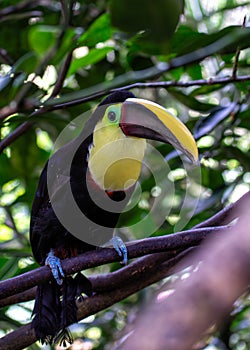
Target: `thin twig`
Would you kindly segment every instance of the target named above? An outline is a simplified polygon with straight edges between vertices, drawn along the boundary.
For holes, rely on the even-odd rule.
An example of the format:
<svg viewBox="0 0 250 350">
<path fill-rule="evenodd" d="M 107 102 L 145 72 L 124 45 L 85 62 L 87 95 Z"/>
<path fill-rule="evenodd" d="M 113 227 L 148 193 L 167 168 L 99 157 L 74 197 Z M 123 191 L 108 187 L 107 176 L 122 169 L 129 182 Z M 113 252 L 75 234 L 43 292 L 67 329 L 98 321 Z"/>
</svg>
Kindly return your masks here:
<svg viewBox="0 0 250 350">
<path fill-rule="evenodd" d="M 67 56 L 65 61 L 59 73 L 58 78 L 55 85 L 50 97 L 50 99 L 56 97 L 59 93 L 61 90 L 69 68 L 72 60 L 72 52 L 73 54 L 72 50 Z"/>
<path fill-rule="evenodd" d="M 3 63 L 8 64 L 10 66 L 11 66 L 15 63 L 14 62 L 8 54 L 6 50 L 2 48 L 0 48 L 0 59 L 1 59 Z"/>
<path fill-rule="evenodd" d="M 18 13 L 27 9 L 30 9 L 36 7 L 39 3 L 39 1 L 35 1 L 25 0 L 27 1 L 20 2 L 14 5 L 10 5 L 10 6 L 3 8 L 5 9 L 0 10 L 0 19 L 10 15 L 13 14 Z"/>
<path fill-rule="evenodd" d="M 221 85 L 225 85 L 229 84 L 233 82 L 243 82 L 250 81 L 250 75 L 246 75 L 244 76 L 240 76 L 233 78 L 234 77 L 220 78 L 215 78 L 217 79 L 212 78 L 204 80 L 200 79 L 201 80 L 194 80 L 185 82 L 181 81 L 174 81 L 148 82 L 144 83 L 140 82 L 122 86 L 114 89 L 110 89 L 108 88 L 80 98 L 74 99 L 70 101 L 60 103 L 56 104 L 50 106 L 49 110 L 55 110 L 74 106 L 91 101 L 97 98 L 103 97 L 109 93 L 124 90 L 128 90 L 138 88 L 138 89 L 153 88 L 165 88 L 178 87 L 187 88 L 193 86 Z"/>
<path fill-rule="evenodd" d="M 205 221 L 202 222 L 193 227 L 194 229 L 199 228 L 212 227 L 217 226 L 226 225 L 230 224 L 233 220 L 237 218 L 237 215 L 239 211 L 243 208 L 247 206 L 249 207 L 250 205 L 250 191 L 244 195 L 236 202 L 224 208 L 213 216 Z M 234 210 L 237 208 L 237 211 Z"/>
<path fill-rule="evenodd" d="M 49 111 L 53 110 L 62 109 L 66 107 L 70 107 L 74 106 L 91 101 L 104 96 L 110 92 L 118 91 L 123 90 L 129 90 L 134 88 L 138 88 L 142 89 L 147 88 L 161 88 L 180 87 L 184 88 L 197 85 L 197 86 L 210 85 L 224 85 L 229 84 L 233 82 L 243 82 L 250 81 L 250 74 L 245 76 L 238 76 L 234 78 L 230 77 L 226 78 L 211 79 L 205 80 L 195 80 L 187 82 L 178 81 L 174 81 L 142 83 L 136 83 L 111 90 L 103 90 L 82 98 L 63 103 L 52 106 L 45 106 L 36 111 L 36 115 L 41 115 Z M 13 142 L 24 133 L 28 130 L 31 125 L 28 127 L 26 124 L 30 122 L 26 122 L 10 134 L 4 140 L 0 142 L 0 153 Z M 4 117 L 9 116 L 8 112 Z"/>
<path fill-rule="evenodd" d="M 1 109 L 0 110 L 0 120 L 3 120 L 14 114 L 18 112 L 18 107 L 14 102 L 14 104 L 6 106 Z"/>
<path fill-rule="evenodd" d="M 2 151 L 10 145 L 20 136 L 26 132 L 32 127 L 33 123 L 34 122 L 25 122 L 19 126 L 3 140 L 0 143 L 0 153 L 2 153 Z"/>
<path fill-rule="evenodd" d="M 233 67 L 232 74 L 232 78 L 235 79 L 237 78 L 237 74 L 239 59 L 240 54 L 241 50 L 239 46 L 236 51 L 235 56 Z M 245 28 L 246 24 L 246 16 L 244 16 L 242 27 Z"/>
<path fill-rule="evenodd" d="M 219 85 L 225 85 L 229 84 L 233 82 L 241 82 L 250 81 L 250 75 L 247 75 L 243 76 L 231 77 L 217 78 L 201 79 L 197 80 L 185 81 L 166 81 L 158 82 L 140 83 L 136 83 L 128 85 L 118 89 L 115 89 L 115 91 L 124 89 L 129 90 L 127 89 L 140 88 L 163 88 L 178 87 L 187 88 L 193 86 L 198 86 Z"/>
<path fill-rule="evenodd" d="M 24 235 L 20 233 L 17 227 L 11 211 L 11 208 L 7 206 L 4 207 L 4 208 L 7 215 L 6 223 L 5 224 L 12 229 L 14 233 L 15 239 L 18 239 L 21 244 L 23 245 L 28 243 L 28 239 Z"/>
<path fill-rule="evenodd" d="M 62 10 L 61 23 L 61 27 L 60 25 L 61 30 L 58 36 L 54 46 L 50 49 L 48 51 L 39 65 L 35 70 L 33 80 L 38 76 L 39 76 L 43 75 L 51 59 L 57 54 L 58 50 L 61 46 L 65 35 L 68 24 L 68 23 L 64 22 L 67 17 L 67 15 L 65 19 L 65 14 L 64 12 L 65 8 L 63 6 Z M 26 97 L 33 86 L 32 81 L 31 81 L 27 83 L 23 85 L 23 86 L 17 94 L 15 98 L 15 103 L 17 107 L 22 106 L 24 103 Z M 26 7 L 26 3 L 25 1 L 25 5 Z"/>
</svg>

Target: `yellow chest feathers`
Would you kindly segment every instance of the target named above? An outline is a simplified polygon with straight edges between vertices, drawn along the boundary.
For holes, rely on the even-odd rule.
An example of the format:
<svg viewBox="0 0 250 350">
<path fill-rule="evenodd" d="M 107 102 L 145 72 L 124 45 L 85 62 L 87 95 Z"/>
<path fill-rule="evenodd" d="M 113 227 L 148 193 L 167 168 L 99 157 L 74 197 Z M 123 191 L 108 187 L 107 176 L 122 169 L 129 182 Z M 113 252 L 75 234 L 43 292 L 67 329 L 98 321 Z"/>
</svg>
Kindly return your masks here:
<svg viewBox="0 0 250 350">
<path fill-rule="evenodd" d="M 93 178 L 98 185 L 105 190 L 113 191 L 126 189 L 134 185 L 140 175 L 142 163 L 146 147 L 146 140 L 138 138 L 125 136 L 118 125 L 103 126 L 102 122 L 99 122 L 96 127 L 93 137 L 93 143 L 89 150 L 89 160 L 88 158 L 90 172 Z"/>
</svg>

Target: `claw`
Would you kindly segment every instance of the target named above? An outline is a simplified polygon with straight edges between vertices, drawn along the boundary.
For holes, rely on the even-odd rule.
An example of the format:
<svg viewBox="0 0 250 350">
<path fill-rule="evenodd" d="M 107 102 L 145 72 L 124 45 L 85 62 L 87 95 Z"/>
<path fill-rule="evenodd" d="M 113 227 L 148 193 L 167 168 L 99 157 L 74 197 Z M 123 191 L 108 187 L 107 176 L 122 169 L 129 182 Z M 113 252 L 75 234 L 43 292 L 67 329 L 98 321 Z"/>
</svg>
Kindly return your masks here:
<svg viewBox="0 0 250 350">
<path fill-rule="evenodd" d="M 45 265 L 49 266 L 53 275 L 53 276 L 58 284 L 59 285 L 61 285 L 63 282 L 64 273 L 62 269 L 61 262 L 59 258 L 55 256 L 53 250 L 51 250 L 48 255 L 45 261 Z"/>
<path fill-rule="evenodd" d="M 122 256 L 123 260 L 122 259 L 121 264 L 126 265 L 127 265 L 128 261 L 128 254 L 127 249 L 124 243 L 120 237 L 118 236 L 114 236 L 110 241 L 116 251 L 121 258 Z"/>
</svg>

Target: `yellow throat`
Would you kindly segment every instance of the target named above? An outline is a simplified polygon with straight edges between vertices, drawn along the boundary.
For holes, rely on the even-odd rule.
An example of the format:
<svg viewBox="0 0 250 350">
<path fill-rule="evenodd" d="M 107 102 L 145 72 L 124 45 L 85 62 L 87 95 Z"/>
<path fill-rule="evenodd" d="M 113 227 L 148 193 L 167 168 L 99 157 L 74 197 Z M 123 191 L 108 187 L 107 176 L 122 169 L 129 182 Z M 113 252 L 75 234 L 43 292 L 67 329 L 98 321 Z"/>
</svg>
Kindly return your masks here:
<svg viewBox="0 0 250 350">
<path fill-rule="evenodd" d="M 88 165 L 91 174 L 96 183 L 104 190 L 111 191 L 125 190 L 134 185 L 140 175 L 142 163 L 146 147 L 146 139 L 125 136 L 119 125 L 108 125 L 104 117 L 97 125 L 94 131 L 93 138 L 93 144 L 90 148 L 89 153 Z"/>
</svg>

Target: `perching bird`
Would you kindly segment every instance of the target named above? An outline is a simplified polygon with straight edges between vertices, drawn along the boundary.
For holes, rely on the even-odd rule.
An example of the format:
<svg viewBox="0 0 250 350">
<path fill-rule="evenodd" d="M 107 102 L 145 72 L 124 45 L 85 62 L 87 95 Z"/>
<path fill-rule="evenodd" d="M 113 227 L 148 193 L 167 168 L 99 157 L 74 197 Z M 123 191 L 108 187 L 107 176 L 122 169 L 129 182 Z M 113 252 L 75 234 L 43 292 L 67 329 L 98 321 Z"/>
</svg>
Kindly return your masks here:
<svg viewBox="0 0 250 350">
<path fill-rule="evenodd" d="M 92 292 L 91 284 L 88 279 L 79 273 L 74 277 L 65 277 L 60 264 L 60 260 L 78 255 L 102 245 L 110 239 L 122 211 L 132 194 L 140 173 L 146 145 L 146 139 L 156 140 L 171 144 L 186 155 L 192 161 L 196 161 L 198 157 L 196 144 L 191 134 L 185 126 L 162 107 L 150 101 L 135 98 L 131 92 L 121 91 L 111 94 L 100 103 L 78 137 L 58 150 L 47 163 L 41 174 L 31 213 L 30 240 L 34 257 L 40 265 L 49 265 L 55 278 L 38 286 L 33 314 L 32 325 L 38 338 L 43 342 L 49 343 L 71 341 L 71 336 L 67 329 L 68 325 L 77 322 L 77 312 L 76 299 L 83 293 L 89 296 Z M 114 239 L 114 247 L 126 262 L 127 258 L 125 245 L 119 239 Z"/>
</svg>

